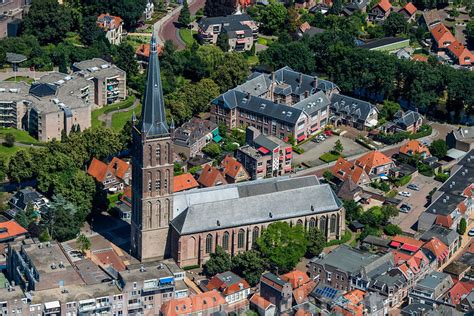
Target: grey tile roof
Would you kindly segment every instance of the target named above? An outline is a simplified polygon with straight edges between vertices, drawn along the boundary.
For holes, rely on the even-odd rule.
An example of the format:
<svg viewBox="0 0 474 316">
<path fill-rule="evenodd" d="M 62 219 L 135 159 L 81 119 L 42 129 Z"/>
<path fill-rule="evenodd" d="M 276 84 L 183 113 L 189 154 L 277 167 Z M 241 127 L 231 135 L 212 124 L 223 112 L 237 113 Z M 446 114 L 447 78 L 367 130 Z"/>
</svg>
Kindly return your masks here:
<svg viewBox="0 0 474 316">
<path fill-rule="evenodd" d="M 449 193 L 444 193 L 429 205 L 425 212 L 438 215 L 447 215 L 452 213 L 457 207 L 460 203 L 466 199 L 466 197 Z"/>
<path fill-rule="evenodd" d="M 314 177 L 306 177 L 303 181 L 293 178 L 282 181 L 271 182 L 263 181 L 255 181 L 235 186 L 231 185 L 222 189 L 209 191 L 199 196 L 201 190 L 189 191 L 190 195 L 185 197 L 186 201 L 194 200 L 195 203 L 189 203 L 185 210 L 181 212 L 170 222 L 179 234 L 188 234 L 251 224 L 282 220 L 289 218 L 338 210 L 341 206 L 341 202 L 335 195 L 329 185 L 316 184 Z M 191 194 L 199 194 L 193 198 Z M 228 198 L 222 198 L 223 194 Z M 234 187 L 238 188 L 236 192 Z"/>
<path fill-rule="evenodd" d="M 275 71 L 275 80 L 279 83 L 284 83 L 289 86 L 290 94 L 299 95 L 303 95 L 307 91 L 311 93 L 316 92 L 314 88 L 314 81 L 317 80 L 317 77 L 312 76 L 300 73 L 293 70 L 289 67 L 285 67 Z"/>
<path fill-rule="evenodd" d="M 321 110 L 326 109 L 331 103 L 327 96 L 326 95 L 323 91 L 319 91 L 314 94 L 304 99 L 297 103 L 292 107 L 297 108 L 305 112 L 309 115 L 316 113 Z"/>
<path fill-rule="evenodd" d="M 441 282 L 445 279 L 449 278 L 451 277 L 447 274 L 440 272 L 435 271 L 426 276 L 416 284 L 418 286 L 429 289 L 434 291 Z"/>
<path fill-rule="evenodd" d="M 418 113 L 410 110 L 404 113 L 403 116 L 395 120 L 395 123 L 400 126 L 405 128 L 410 126 L 417 122 L 420 118 L 422 118 L 421 114 Z"/>
<path fill-rule="evenodd" d="M 204 17 L 199 20 L 198 23 L 203 29 L 207 29 L 209 26 L 219 24 L 225 24 L 223 25 L 237 23 L 248 21 L 252 21 L 251 17 L 249 15 L 245 14 L 236 14 L 234 15 L 223 16 L 211 17 Z"/>
<path fill-rule="evenodd" d="M 258 135 L 253 141 L 256 146 L 262 146 L 271 151 L 278 147 L 278 143 L 277 143 L 273 141 L 268 137 L 262 134 Z"/>
<path fill-rule="evenodd" d="M 343 113 L 353 118 L 354 120 L 363 122 L 366 121 L 371 111 L 374 109 L 378 112 L 378 110 L 371 103 L 354 98 L 340 94 L 333 94 L 331 98 L 331 109 L 338 114 Z"/>
<path fill-rule="evenodd" d="M 458 235 L 456 231 L 449 229 L 439 225 L 434 225 L 420 237 L 420 240 L 424 241 L 428 241 L 432 239 L 434 237 L 436 237 L 442 242 L 448 246 L 452 244 L 458 239 Z"/>
<path fill-rule="evenodd" d="M 328 254 L 322 258 L 315 257 L 310 261 L 323 265 L 328 265 L 336 268 L 342 271 L 346 271 L 350 273 L 356 273 L 371 262 L 381 257 L 380 256 L 353 248 L 346 245 L 341 245 Z"/>
<path fill-rule="evenodd" d="M 175 144 L 189 147 L 206 135 L 218 128 L 217 124 L 211 121 L 207 120 L 203 120 L 199 118 L 194 117 L 185 123 L 175 130 L 174 135 L 174 140 Z"/>
<path fill-rule="evenodd" d="M 439 191 L 457 195 L 461 195 L 468 186 L 474 183 L 474 167 L 466 165 L 467 166 L 460 166 L 459 169 L 454 172 L 453 171 L 450 177 L 443 184 L 438 190 Z"/>
</svg>

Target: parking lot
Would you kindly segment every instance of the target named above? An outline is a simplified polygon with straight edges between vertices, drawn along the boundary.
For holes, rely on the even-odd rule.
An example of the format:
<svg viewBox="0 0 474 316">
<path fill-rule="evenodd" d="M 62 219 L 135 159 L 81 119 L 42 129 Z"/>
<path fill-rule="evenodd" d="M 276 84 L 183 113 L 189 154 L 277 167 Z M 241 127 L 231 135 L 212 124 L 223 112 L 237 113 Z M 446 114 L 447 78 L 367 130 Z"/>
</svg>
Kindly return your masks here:
<svg viewBox="0 0 474 316">
<path fill-rule="evenodd" d="M 409 190 L 406 186 L 396 189 L 399 191 L 406 191 L 411 193 L 411 197 L 404 197 L 400 195 L 397 195 L 397 198 L 402 199 L 402 204 L 408 204 L 413 208 L 408 213 L 404 213 L 400 212 L 398 216 L 392 220 L 393 223 L 399 225 L 402 230 L 406 233 L 410 234 L 414 234 L 416 232 L 413 228 L 417 221 L 419 217 L 425 209 L 425 205 L 427 202 L 426 196 L 427 198 L 429 192 L 435 187 L 439 187 L 441 184 L 432 178 L 421 175 L 417 175 L 411 183 L 418 185 L 420 189 L 419 191 Z"/>
<path fill-rule="evenodd" d="M 332 150 L 335 144 L 338 139 L 340 140 L 344 148 L 343 155 L 346 156 L 350 156 L 360 154 L 368 151 L 368 149 L 357 143 L 351 139 L 344 136 L 338 136 L 334 135 L 327 138 L 327 139 L 319 143 L 316 143 L 312 141 L 309 141 L 300 146 L 306 151 L 302 155 L 294 154 L 293 159 L 293 164 L 299 164 L 304 163 L 310 167 L 319 166 L 326 163 L 318 159 L 323 154 Z"/>
</svg>

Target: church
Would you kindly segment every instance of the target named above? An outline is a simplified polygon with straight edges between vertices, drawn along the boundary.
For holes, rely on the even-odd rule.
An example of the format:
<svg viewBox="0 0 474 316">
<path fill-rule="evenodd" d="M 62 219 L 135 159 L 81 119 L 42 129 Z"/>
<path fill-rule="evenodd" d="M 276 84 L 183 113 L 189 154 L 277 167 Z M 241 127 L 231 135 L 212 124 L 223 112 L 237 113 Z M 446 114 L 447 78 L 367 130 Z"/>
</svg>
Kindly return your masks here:
<svg viewBox="0 0 474 316">
<path fill-rule="evenodd" d="M 173 194 L 173 124 L 167 124 L 164 104 L 156 40 L 153 35 L 151 42 L 149 62 L 143 106 L 140 121 L 134 120 L 132 130 L 132 194 L 131 249 L 132 255 L 142 261 L 158 260 L 171 257 L 182 267 L 203 264 L 218 245 L 232 255 L 251 249 L 254 242 L 268 225 L 277 221 L 285 221 L 292 225 L 301 225 L 308 229 L 317 226 L 329 240 L 340 239 L 345 229 L 345 213 L 341 203 L 328 184 L 320 184 L 316 176 L 272 178 L 188 191 Z"/>
</svg>

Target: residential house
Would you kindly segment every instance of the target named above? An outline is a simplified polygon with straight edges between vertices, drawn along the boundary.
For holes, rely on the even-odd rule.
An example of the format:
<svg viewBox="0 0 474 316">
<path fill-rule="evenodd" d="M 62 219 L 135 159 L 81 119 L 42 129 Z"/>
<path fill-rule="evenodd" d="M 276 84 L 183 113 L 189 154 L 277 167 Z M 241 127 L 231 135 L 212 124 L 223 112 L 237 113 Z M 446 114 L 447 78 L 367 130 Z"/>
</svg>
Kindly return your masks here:
<svg viewBox="0 0 474 316">
<path fill-rule="evenodd" d="M 382 21 L 386 19 L 388 17 L 392 10 L 392 6 L 389 0 L 382 0 L 372 8 L 368 14 L 369 20 L 374 21 Z"/>
<path fill-rule="evenodd" d="M 216 44 L 219 36 L 222 34 L 226 34 L 228 39 L 228 43 L 231 51 L 246 51 L 251 50 L 255 40 L 257 39 L 258 27 L 256 23 L 246 14 L 235 14 L 235 15 L 212 17 L 204 17 L 199 20 L 198 25 L 198 36 L 205 44 Z"/>
<path fill-rule="evenodd" d="M 446 245 L 442 242 L 436 237 L 432 237 L 431 239 L 424 244 L 422 248 L 430 250 L 436 257 L 438 267 L 440 267 L 445 263 L 446 263 L 448 259 L 450 254 L 448 246 Z"/>
<path fill-rule="evenodd" d="M 129 163 L 118 158 L 115 157 L 107 164 L 95 158 L 93 158 L 89 167 L 87 173 L 93 177 L 99 182 L 103 184 L 104 189 L 108 190 L 112 192 L 122 191 L 125 187 L 131 185 L 131 168 Z"/>
<path fill-rule="evenodd" d="M 307 36 L 312 37 L 318 34 L 321 34 L 325 32 L 325 30 L 321 28 L 319 28 L 312 26 L 307 22 L 303 22 L 305 23 L 301 24 L 298 30 L 297 35 L 301 38 L 306 35 Z"/>
<path fill-rule="evenodd" d="M 211 101 L 211 120 L 218 124 L 223 123 L 229 128 L 244 127 L 251 126 L 257 128 L 263 135 L 271 135 L 283 139 L 290 136 L 294 137 L 299 142 L 323 129 L 328 123 L 330 101 L 329 97 L 338 91 L 337 86 L 330 82 L 323 80 L 294 71 L 287 66 L 274 72 L 270 75 L 257 73 L 252 74 L 247 82 L 230 90 Z"/>
<path fill-rule="evenodd" d="M 422 62 L 427 63 L 428 61 L 428 56 L 420 54 L 413 54 L 411 60 L 415 62 Z"/>
<path fill-rule="evenodd" d="M 318 283 L 318 284 L 310 294 L 311 300 L 314 305 L 321 310 L 332 310 L 335 306 L 337 301 L 341 300 L 343 292 L 332 287 L 322 283 Z"/>
<path fill-rule="evenodd" d="M 421 159 L 425 159 L 431 156 L 431 154 L 427 146 L 423 144 L 417 140 L 410 140 L 400 147 L 399 152 L 401 154 L 410 157 L 417 156 L 421 158 Z"/>
<path fill-rule="evenodd" d="M 9 205 L 13 208 L 19 211 L 26 211 L 28 206 L 31 205 L 35 210 L 39 211 L 49 206 L 49 200 L 40 193 L 34 189 L 30 187 L 25 187 L 27 188 L 22 189 L 17 192 L 11 197 L 9 201 Z"/>
<path fill-rule="evenodd" d="M 407 132 L 414 133 L 418 132 L 423 123 L 423 118 L 420 113 L 413 111 L 409 110 L 405 112 L 400 111 L 395 114 L 394 124 L 397 130 L 395 131 L 403 131 Z"/>
<path fill-rule="evenodd" d="M 202 286 L 205 290 L 210 291 L 215 290 L 221 293 L 225 300 L 229 307 L 227 308 L 235 310 L 236 306 L 241 312 L 248 309 L 248 298 L 250 294 L 250 286 L 246 280 L 238 276 L 232 272 L 228 271 L 226 272 L 217 274 Z"/>
<path fill-rule="evenodd" d="M 148 61 L 150 54 L 150 44 L 148 43 L 144 43 L 146 44 L 141 44 L 136 48 L 135 52 L 135 56 L 141 67 L 144 71 L 146 69 L 148 65 Z M 159 56 L 161 56 L 162 52 L 162 46 L 157 45 L 157 51 Z"/>
<path fill-rule="evenodd" d="M 237 161 L 234 157 L 227 155 L 221 163 L 222 174 L 225 176 L 227 183 L 233 183 L 245 181 L 249 180 L 249 175 L 241 163 Z"/>
<path fill-rule="evenodd" d="M 418 303 L 416 302 L 427 304 L 436 304 L 436 300 L 437 301 L 441 300 L 444 295 L 454 284 L 452 278 L 447 274 L 440 272 L 435 271 L 429 274 L 419 281 L 411 291 L 409 295 L 413 302 Z"/>
<path fill-rule="evenodd" d="M 387 271 L 373 277 L 373 281 L 369 285 L 369 291 L 378 293 L 382 296 L 388 305 L 389 309 L 401 305 L 407 296 L 407 293 L 410 286 L 409 280 L 403 270 L 397 267 L 394 267 Z"/>
<path fill-rule="evenodd" d="M 452 276 L 453 280 L 461 280 L 465 278 L 465 276 L 467 280 L 471 269 L 471 267 L 470 266 L 459 261 L 453 261 L 447 265 L 442 271 Z"/>
<path fill-rule="evenodd" d="M 433 41 L 433 49 L 436 51 L 445 51 L 447 47 L 456 42 L 456 39 L 448 28 L 442 23 L 436 25 L 432 28 L 430 30 Z"/>
<path fill-rule="evenodd" d="M 193 117 L 188 121 L 183 124 L 174 131 L 174 152 L 179 155 L 183 155 L 187 158 L 191 158 L 201 153 L 201 151 L 214 137 L 217 142 L 222 138 L 219 134 L 217 124 L 208 120 L 204 120 L 197 117 Z"/>
<path fill-rule="evenodd" d="M 368 293 L 364 291 L 357 289 L 353 290 L 348 292 L 343 295 L 343 299 L 339 299 L 335 302 L 335 306 L 333 306 L 331 312 L 340 315 L 346 315 L 363 316 L 365 307 L 364 304 L 364 299 Z"/>
<path fill-rule="evenodd" d="M 212 315 L 224 312 L 227 306 L 226 301 L 218 291 L 215 290 L 198 294 L 192 294 L 188 297 L 175 299 L 172 299 L 166 302 L 161 306 L 160 315 L 164 316 L 187 315 Z"/>
<path fill-rule="evenodd" d="M 454 285 L 446 294 L 444 298 L 449 303 L 456 306 L 456 305 L 460 305 L 461 301 L 465 298 L 471 293 L 474 288 L 474 283 L 472 282 L 466 282 L 458 280 Z"/>
<path fill-rule="evenodd" d="M 440 225 L 433 225 L 430 229 L 425 232 L 420 236 L 420 240 L 427 242 L 435 238 L 439 240 L 443 244 L 447 246 L 449 251 L 448 258 L 451 258 L 452 256 L 457 250 L 460 246 L 459 242 L 458 233 L 454 230 L 449 229 L 444 227 Z"/>
<path fill-rule="evenodd" d="M 146 20 L 151 20 L 154 12 L 154 5 L 153 0 L 147 0 L 147 1 L 144 12 L 143 13 L 143 19 Z"/>
<path fill-rule="evenodd" d="M 379 112 L 376 107 L 368 102 L 363 101 L 340 94 L 333 94 L 331 98 L 331 107 L 332 115 L 331 120 L 336 126 L 343 125 L 347 125 L 362 130 L 366 130 L 377 125 Z"/>
<path fill-rule="evenodd" d="M 381 253 L 389 252 L 388 251 L 390 247 L 389 245 L 391 241 L 388 239 L 384 239 L 380 237 L 369 235 L 363 239 L 361 245 L 361 249 L 371 249 Z"/>
<path fill-rule="evenodd" d="M 474 290 L 472 290 L 466 297 L 462 299 L 459 305 L 461 310 L 465 312 L 468 312 L 474 310 Z"/>
<path fill-rule="evenodd" d="M 306 273 L 296 269 L 285 274 L 280 276 L 280 278 L 287 282 L 291 284 L 293 291 L 293 305 L 299 305 L 304 303 L 308 301 L 308 295 L 312 292 L 316 285 L 316 282 L 308 277 Z"/>
<path fill-rule="evenodd" d="M 205 166 L 200 172 L 199 178 L 197 180 L 199 184 L 203 187 L 211 187 L 228 184 L 227 183 L 227 182 L 224 175 L 217 168 L 210 165 L 205 165 Z"/>
<path fill-rule="evenodd" d="M 383 316 L 388 314 L 388 309 L 389 311 L 387 300 L 377 292 L 368 292 L 365 296 L 363 300 L 364 308 L 365 306 L 365 311 L 368 315 L 379 316 Z"/>
<path fill-rule="evenodd" d="M 116 208 L 118 212 L 119 218 L 120 218 L 125 221 L 129 222 L 131 218 L 132 198 L 132 190 L 131 186 L 126 186 L 123 191 L 123 193 L 120 198 L 115 205 Z"/>
<path fill-rule="evenodd" d="M 412 1 L 407 3 L 397 12 L 403 14 L 407 22 L 414 22 L 415 20 L 415 13 L 417 12 L 417 8 L 413 5 Z"/>
<path fill-rule="evenodd" d="M 269 135 L 263 135 L 260 131 L 253 127 L 247 127 L 246 132 L 246 143 L 248 144 L 238 148 L 235 154 L 236 159 L 240 162 L 253 180 L 268 177 L 273 177 L 286 174 L 291 172 L 292 154 L 292 145 L 276 137 Z"/>
<path fill-rule="evenodd" d="M 327 15 L 330 9 L 330 4 L 324 3 L 319 3 L 309 9 L 309 12 L 313 14 L 320 13 L 324 15 Z M 332 0 L 327 0 L 330 1 Z"/>
<path fill-rule="evenodd" d="M 368 0 L 352 0 L 344 6 L 342 10 L 342 14 L 347 17 L 352 16 L 355 12 L 366 13 L 369 2 Z"/>
<path fill-rule="evenodd" d="M 185 173 L 180 175 L 174 176 L 173 185 L 174 189 L 173 192 L 179 192 L 192 189 L 199 187 L 199 184 L 195 179 L 190 173 Z"/>
<path fill-rule="evenodd" d="M 447 134 L 445 139 L 449 149 L 454 148 L 461 151 L 468 152 L 474 148 L 474 127 L 460 127 L 456 130 L 453 130 Z"/>
<path fill-rule="evenodd" d="M 474 54 L 469 50 L 461 43 L 457 40 L 447 47 L 447 53 L 452 59 L 455 64 L 469 69 L 473 66 L 474 62 Z"/>
<path fill-rule="evenodd" d="M 4 243 L 23 240 L 26 236 L 28 233 L 28 231 L 20 225 L 14 220 L 12 220 L 8 221 L 0 222 L 0 243 Z"/>
<path fill-rule="evenodd" d="M 335 164 L 332 168 L 331 171 L 334 176 L 342 182 L 348 181 L 349 180 L 353 183 L 358 186 L 365 184 L 367 184 L 371 182 L 369 175 L 362 166 L 357 165 L 341 157 L 339 157 Z"/>
<path fill-rule="evenodd" d="M 292 293 L 293 295 L 292 287 L 290 283 L 285 281 L 273 273 L 267 272 L 261 276 L 259 287 L 259 296 L 261 297 L 275 306 L 277 314 L 280 314 L 290 309 L 291 309 L 293 300 L 292 299 Z"/>
<path fill-rule="evenodd" d="M 385 176 L 389 174 L 391 168 L 395 166 L 393 161 L 382 153 L 378 151 L 374 150 L 366 154 L 361 157 L 356 159 L 354 164 L 359 167 L 361 167 L 371 178 Z"/>
<path fill-rule="evenodd" d="M 441 23 L 441 21 L 442 21 L 437 9 L 433 9 L 431 10 L 427 10 L 423 11 L 422 16 L 420 20 L 420 24 L 425 26 L 427 30 L 429 30 L 437 25 Z"/>
<path fill-rule="evenodd" d="M 107 40 L 113 45 L 120 45 L 122 41 L 123 33 L 123 22 L 122 18 L 118 16 L 114 16 L 107 13 L 98 15 L 100 16 L 97 19 L 97 24 L 105 33 Z"/>
<path fill-rule="evenodd" d="M 94 103 L 100 106 L 111 104 L 123 100 L 127 97 L 126 80 L 126 72 L 114 65 L 99 58 L 95 58 L 73 63 L 72 68 L 78 77 L 84 78 L 93 82 L 94 88 Z"/>
<path fill-rule="evenodd" d="M 264 298 L 257 293 L 254 293 L 250 299 L 250 303 L 251 309 L 255 311 L 261 316 L 274 316 L 276 313 L 276 306 L 269 301 Z"/>
</svg>

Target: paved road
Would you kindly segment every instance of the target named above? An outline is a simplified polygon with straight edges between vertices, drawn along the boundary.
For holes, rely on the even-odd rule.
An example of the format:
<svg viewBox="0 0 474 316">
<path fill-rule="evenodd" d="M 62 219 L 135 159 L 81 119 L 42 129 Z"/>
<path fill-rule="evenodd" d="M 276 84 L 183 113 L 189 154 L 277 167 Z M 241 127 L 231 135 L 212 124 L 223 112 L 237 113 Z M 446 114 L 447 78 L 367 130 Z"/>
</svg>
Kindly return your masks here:
<svg viewBox="0 0 474 316">
<path fill-rule="evenodd" d="M 98 117 L 98 120 L 105 122 L 106 127 L 110 128 L 112 125 L 112 118 L 114 114 L 122 112 L 127 112 L 137 107 L 140 101 L 139 97 L 138 99 L 137 97 L 132 105 L 132 106 L 126 108 L 120 109 L 114 111 L 108 112 L 110 113 L 103 114 Z"/>
<path fill-rule="evenodd" d="M 155 27 L 158 31 L 158 38 L 163 42 L 167 40 L 171 40 L 180 50 L 185 48 L 185 45 L 180 38 L 178 34 L 178 30 L 175 25 L 177 22 L 181 8 L 182 7 L 178 7 L 155 24 Z M 189 7 L 191 14 L 195 14 L 200 8 L 204 7 L 205 3 L 205 0 L 191 0 L 189 3 Z"/>
</svg>

